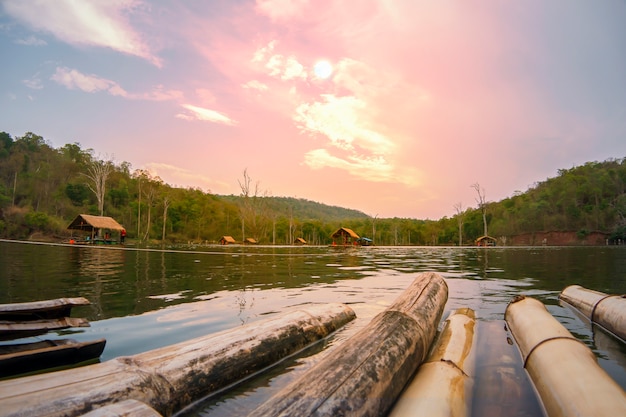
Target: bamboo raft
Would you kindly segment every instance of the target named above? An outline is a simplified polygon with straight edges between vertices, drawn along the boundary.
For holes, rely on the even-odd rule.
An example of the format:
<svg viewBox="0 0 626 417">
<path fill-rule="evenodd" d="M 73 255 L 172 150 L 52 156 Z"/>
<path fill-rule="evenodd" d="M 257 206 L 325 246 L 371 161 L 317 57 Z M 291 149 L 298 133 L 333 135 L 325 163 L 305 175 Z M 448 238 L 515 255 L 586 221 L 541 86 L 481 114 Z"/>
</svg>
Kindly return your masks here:
<svg viewBox="0 0 626 417">
<path fill-rule="evenodd" d="M 370 416 L 411 417 L 420 415 L 463 417 L 475 412 L 482 416 L 506 416 L 511 396 L 520 391 L 517 379 L 500 375 L 500 379 L 487 382 L 490 402 L 472 410 L 472 396 L 484 391 L 481 380 L 476 378 L 475 347 L 477 337 L 474 311 L 467 308 L 458 309 L 447 317 L 441 331 L 437 331 L 447 299 L 447 284 L 438 273 L 422 273 L 394 303 L 366 326 L 302 375 L 252 412 L 249 416 Z M 306 310 L 287 312 L 259 322 L 136 355 L 76 369 L 0 382 L 0 394 L 3 416 L 37 415 L 105 417 L 130 415 L 142 417 L 170 416 L 192 403 L 242 380 L 328 335 L 355 317 L 351 308 L 341 304 L 309 306 Z M 508 305 L 504 315 L 505 331 L 513 337 L 506 349 L 518 349 L 535 389 L 529 388 L 549 417 L 580 415 L 607 416 L 626 415 L 626 392 L 597 365 L 593 352 L 573 336 L 549 313 L 541 301 L 518 295 Z M 481 366 L 498 367 L 488 374 L 503 374 L 506 363 L 497 360 Z M 498 347 L 494 352 L 509 355 Z M 594 310 L 599 313 L 598 302 L 594 302 Z M 501 327 L 502 323 L 488 322 Z"/>
</svg>

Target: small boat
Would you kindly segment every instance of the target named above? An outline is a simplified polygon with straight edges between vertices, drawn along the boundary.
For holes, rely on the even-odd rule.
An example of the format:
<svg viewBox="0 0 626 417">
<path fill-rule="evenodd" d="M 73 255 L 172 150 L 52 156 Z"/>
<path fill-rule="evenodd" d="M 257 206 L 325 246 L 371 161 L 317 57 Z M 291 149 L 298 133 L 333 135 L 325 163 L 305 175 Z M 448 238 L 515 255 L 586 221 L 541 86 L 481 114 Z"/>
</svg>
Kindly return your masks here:
<svg viewBox="0 0 626 417">
<path fill-rule="evenodd" d="M 0 378 L 6 377 L 62 366 L 72 365 L 101 357 L 106 343 L 105 339 L 83 342 L 78 342 L 72 339 L 60 339 L 58 340 L 45 340 L 37 342 L 6 345 L 0 345 Z"/>
<path fill-rule="evenodd" d="M 56 319 L 34 320 L 22 321 L 4 320 L 0 320 L 0 340 L 7 340 L 30 336 L 33 336 L 47 333 L 47 331 L 64 329 L 74 327 L 89 327 L 90 325 L 87 319 L 81 318 L 62 317 Z"/>
<path fill-rule="evenodd" d="M 63 298 L 49 300 L 20 303 L 0 304 L 0 320 L 24 321 L 31 320 L 54 319 L 56 318 L 69 317 L 72 308 L 76 306 L 82 306 L 91 304 L 88 299 L 81 297 Z"/>
</svg>

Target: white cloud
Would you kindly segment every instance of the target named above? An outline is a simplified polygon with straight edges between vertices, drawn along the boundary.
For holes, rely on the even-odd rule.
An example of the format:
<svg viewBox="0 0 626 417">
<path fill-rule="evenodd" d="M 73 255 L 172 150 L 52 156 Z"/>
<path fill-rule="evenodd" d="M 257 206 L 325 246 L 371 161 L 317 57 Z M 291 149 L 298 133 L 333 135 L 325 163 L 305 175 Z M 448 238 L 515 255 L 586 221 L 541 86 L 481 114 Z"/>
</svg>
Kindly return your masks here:
<svg viewBox="0 0 626 417">
<path fill-rule="evenodd" d="M 302 104 L 297 108 L 294 118 L 300 129 L 307 133 L 324 135 L 330 139 L 332 145 L 342 149 L 363 150 L 376 155 L 382 155 L 390 153 L 395 147 L 391 140 L 367 125 L 367 103 L 353 96 L 337 97 L 333 95 L 322 95 L 323 101 Z"/>
<path fill-rule="evenodd" d="M 3 4 L 5 12 L 37 31 L 47 32 L 64 42 L 74 45 L 84 45 L 100 47 L 107 47 L 120 52 L 140 57 L 149 61 L 155 65 L 161 66 L 161 60 L 151 50 L 129 23 L 128 15 L 138 9 L 142 4 L 139 0 L 80 1 L 68 0 L 34 0 L 30 1 L 16 0 L 5 0 Z"/>
<path fill-rule="evenodd" d="M 64 86 L 69 89 L 78 89 L 86 92 L 93 93 L 101 91 L 106 91 L 115 96 L 127 97 L 128 93 L 116 83 L 113 81 L 102 78 L 95 75 L 86 75 L 74 69 L 70 69 L 65 67 L 58 67 L 51 79 L 59 84 Z"/>
<path fill-rule="evenodd" d="M 37 90 L 44 88 L 41 79 L 38 77 L 34 77 L 30 79 L 23 80 L 23 83 L 29 88 Z"/>
<path fill-rule="evenodd" d="M 299 16 L 302 14 L 304 8 L 309 4 L 309 0 L 256 0 L 256 8 L 258 12 L 267 16 L 273 21 L 286 20 Z"/>
<path fill-rule="evenodd" d="M 64 67 L 57 67 L 55 74 L 52 75 L 51 79 L 59 84 L 64 86 L 69 89 L 78 89 L 90 93 L 94 93 L 104 91 L 112 95 L 134 100 L 160 101 L 179 100 L 183 98 L 183 93 L 178 90 L 165 90 L 162 85 L 157 85 L 150 92 L 136 93 L 129 93 L 117 83 L 114 81 L 103 78 L 93 74 L 84 74 L 77 70 Z M 28 86 L 32 88 L 36 87 L 35 79 L 33 79 Z"/>
<path fill-rule="evenodd" d="M 229 125 L 235 125 L 236 121 L 232 120 L 227 116 L 214 110 L 204 108 L 196 106 L 189 104 L 184 104 L 181 106 L 191 112 L 192 114 L 182 113 L 175 116 L 184 120 L 198 120 Z"/>
<path fill-rule="evenodd" d="M 346 157 L 341 157 L 331 154 L 327 149 L 315 149 L 306 153 L 304 163 L 312 169 L 332 168 L 339 169 L 346 171 L 353 176 L 367 181 L 378 182 L 399 183 L 414 187 L 421 184 L 421 176 L 418 171 L 412 168 L 406 168 L 398 169 L 391 164 L 382 156 L 367 157 L 355 155 L 349 155 Z"/>
<path fill-rule="evenodd" d="M 179 184 L 184 184 L 184 186 L 198 187 L 209 192 L 221 192 L 230 189 L 231 185 L 227 183 L 210 178 L 188 170 L 183 168 L 168 164 L 155 162 L 152 162 L 147 164 L 143 167 L 153 175 L 159 177 L 169 184 L 175 186 L 179 186 Z"/>
<path fill-rule="evenodd" d="M 31 46 L 44 46 L 48 43 L 43 40 L 31 35 L 32 36 L 26 37 L 28 38 L 19 39 L 14 42 L 17 44 Z"/>
<path fill-rule="evenodd" d="M 252 80 L 244 84 L 242 84 L 242 87 L 246 89 L 253 89 L 261 91 L 267 91 L 269 87 L 265 84 L 259 81 L 255 80 Z"/>
<path fill-rule="evenodd" d="M 261 63 L 268 72 L 268 75 L 285 81 L 290 80 L 305 80 L 308 78 L 308 74 L 305 68 L 294 55 L 285 56 L 274 52 L 277 43 L 275 40 L 268 43 L 267 45 L 256 50 L 253 56 L 252 63 Z"/>
</svg>

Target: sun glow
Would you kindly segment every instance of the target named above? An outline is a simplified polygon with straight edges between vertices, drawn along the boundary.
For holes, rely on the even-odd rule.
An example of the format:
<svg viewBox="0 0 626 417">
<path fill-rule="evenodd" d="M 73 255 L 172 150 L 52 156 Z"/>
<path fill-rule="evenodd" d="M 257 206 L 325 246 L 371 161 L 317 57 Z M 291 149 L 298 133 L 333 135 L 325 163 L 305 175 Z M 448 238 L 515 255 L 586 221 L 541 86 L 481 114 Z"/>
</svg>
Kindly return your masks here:
<svg viewBox="0 0 626 417">
<path fill-rule="evenodd" d="M 317 78 L 321 79 L 325 79 L 329 78 L 332 74 L 333 70 L 332 66 L 329 62 L 325 60 L 321 60 L 316 63 L 314 67 L 314 72 Z"/>
</svg>

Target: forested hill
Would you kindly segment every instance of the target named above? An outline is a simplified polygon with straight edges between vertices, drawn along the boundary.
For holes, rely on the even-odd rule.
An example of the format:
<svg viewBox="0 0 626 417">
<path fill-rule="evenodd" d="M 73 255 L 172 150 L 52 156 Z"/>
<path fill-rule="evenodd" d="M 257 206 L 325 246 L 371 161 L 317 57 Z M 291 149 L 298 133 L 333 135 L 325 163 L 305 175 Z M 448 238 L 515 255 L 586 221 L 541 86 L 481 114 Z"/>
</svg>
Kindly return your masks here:
<svg viewBox="0 0 626 417">
<path fill-rule="evenodd" d="M 604 232 L 613 239 L 626 239 L 626 158 L 587 163 L 581 166 L 560 170 L 558 176 L 537 183 L 529 189 L 497 202 L 486 202 L 482 207 L 470 208 L 439 220 L 399 219 L 374 219 L 357 210 L 331 206 L 303 199 L 257 195 L 243 186 L 239 196 L 222 196 L 198 189 L 172 187 L 144 170 L 131 170 L 131 163 L 100 159 L 92 149 L 84 150 L 76 142 L 54 149 L 40 136 L 30 132 L 21 137 L 12 138 L 8 133 L 0 132 L 0 238 L 24 239 L 45 236 L 61 239 L 68 235 L 67 226 L 79 213 L 111 216 L 125 226 L 130 240 L 181 242 L 216 242 L 221 236 L 230 235 L 239 241 L 251 236 L 263 244 L 291 244 L 296 237 L 302 237 L 312 244 L 326 244 L 331 242 L 330 234 L 339 227 L 349 227 L 362 236 L 373 237 L 377 245 L 428 245 L 470 243 L 484 232 L 483 218 L 487 221 L 489 235 L 500 238 L 544 231 L 567 231 L 583 235 L 593 231 Z M 249 184 L 251 180 L 244 171 L 244 179 L 232 178 L 240 184 Z M 489 184 L 482 184 L 488 191 Z"/>
</svg>

